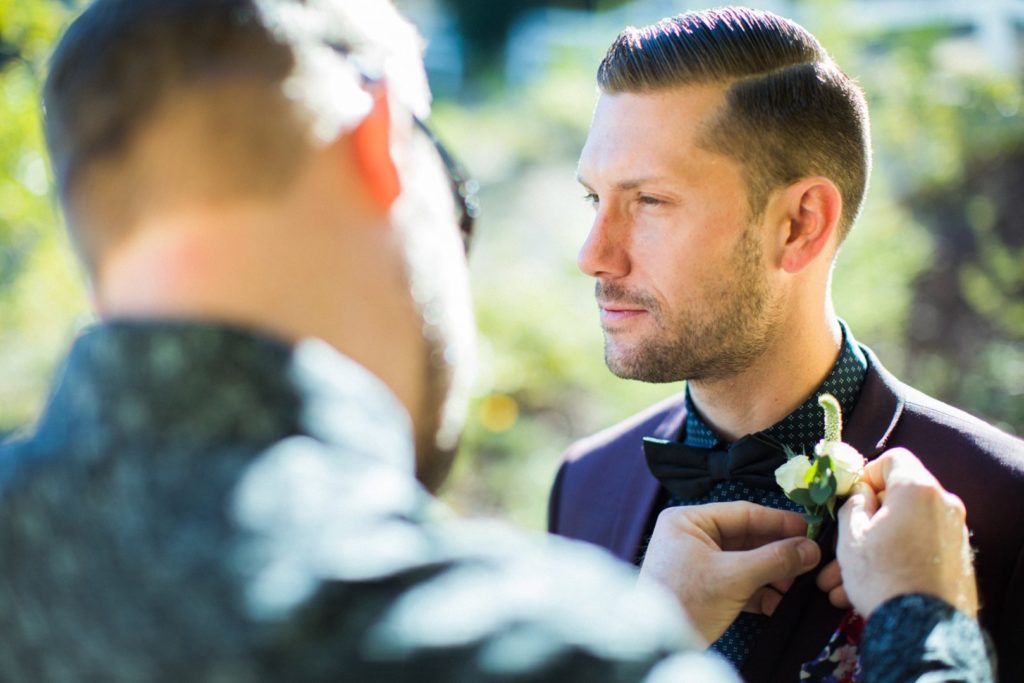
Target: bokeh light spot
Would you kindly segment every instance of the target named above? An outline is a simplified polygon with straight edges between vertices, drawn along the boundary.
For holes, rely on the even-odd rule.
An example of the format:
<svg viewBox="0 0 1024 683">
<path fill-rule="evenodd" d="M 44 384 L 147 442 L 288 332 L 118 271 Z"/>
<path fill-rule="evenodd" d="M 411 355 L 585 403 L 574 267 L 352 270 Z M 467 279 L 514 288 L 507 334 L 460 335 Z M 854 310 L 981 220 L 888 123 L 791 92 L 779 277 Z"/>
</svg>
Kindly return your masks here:
<svg viewBox="0 0 1024 683">
<path fill-rule="evenodd" d="M 515 425 L 519 415 L 519 406 L 513 397 L 503 394 L 492 394 L 483 399 L 479 408 L 479 421 L 489 431 L 499 433 L 507 431 Z"/>
</svg>

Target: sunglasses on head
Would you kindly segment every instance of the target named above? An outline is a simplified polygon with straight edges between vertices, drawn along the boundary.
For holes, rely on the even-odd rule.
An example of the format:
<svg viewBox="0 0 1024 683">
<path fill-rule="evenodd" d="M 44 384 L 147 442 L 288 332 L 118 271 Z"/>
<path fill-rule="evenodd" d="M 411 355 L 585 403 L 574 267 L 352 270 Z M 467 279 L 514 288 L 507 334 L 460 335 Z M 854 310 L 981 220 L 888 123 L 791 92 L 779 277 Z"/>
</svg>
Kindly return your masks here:
<svg viewBox="0 0 1024 683">
<path fill-rule="evenodd" d="M 413 115 L 415 127 L 426 136 L 433 146 L 440 158 L 447 174 L 451 188 L 456 212 L 455 218 L 460 232 L 467 255 L 469 249 L 475 223 L 479 210 L 477 198 L 478 183 L 469 177 L 464 168 L 452 155 L 426 123 L 418 117 Z M 370 75 L 368 70 L 361 68 L 357 67 L 365 83 L 370 84 L 379 82 L 379 78 Z M 346 57 L 350 57 L 350 50 L 346 45 L 331 43 L 330 47 Z"/>
<path fill-rule="evenodd" d="M 427 124 L 419 118 L 413 117 L 416 128 L 426 135 L 434 147 L 441 159 L 450 183 L 456 210 L 456 219 L 467 254 L 468 252 L 476 218 L 479 211 L 477 199 L 478 183 L 467 175 L 463 167 L 451 154 Z"/>
</svg>

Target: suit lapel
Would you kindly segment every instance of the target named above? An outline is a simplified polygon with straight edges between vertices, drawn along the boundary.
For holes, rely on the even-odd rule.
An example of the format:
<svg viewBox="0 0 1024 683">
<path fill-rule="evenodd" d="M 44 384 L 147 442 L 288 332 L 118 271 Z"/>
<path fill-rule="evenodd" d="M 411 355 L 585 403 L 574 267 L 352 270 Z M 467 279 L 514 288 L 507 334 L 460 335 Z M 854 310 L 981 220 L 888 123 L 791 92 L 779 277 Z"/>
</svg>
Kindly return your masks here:
<svg viewBox="0 0 1024 683">
<path fill-rule="evenodd" d="M 614 521 L 613 544 L 612 551 L 620 558 L 638 565 L 654 520 L 659 511 L 657 507 L 660 497 L 661 485 L 650 471 L 643 456 L 642 439 L 647 434 L 638 434 L 635 445 L 635 454 L 625 478 L 626 504 L 620 506 Z M 680 400 L 679 405 L 670 410 L 651 436 L 666 439 L 679 438 L 685 419 L 686 412 L 684 402 Z"/>
<path fill-rule="evenodd" d="M 815 581 L 819 569 L 835 557 L 836 528 L 833 522 L 825 527 L 819 541 L 822 548 L 822 562 L 819 568 L 798 578 L 783 599 L 755 644 L 742 669 L 743 679 L 749 683 L 766 683 L 772 681 L 794 681 L 798 679 L 800 666 L 816 657 L 827 643 L 845 612 L 832 606 L 824 593 L 817 588 Z M 854 411 L 846 421 L 842 438 L 871 460 L 884 451 L 889 438 L 902 413 L 904 402 L 899 382 L 883 368 L 870 350 L 862 347 L 870 365 Z"/>
<path fill-rule="evenodd" d="M 903 392 L 899 381 L 888 372 L 869 349 L 861 347 L 868 361 L 868 371 L 854 411 L 847 421 L 843 434 L 843 440 L 851 444 L 870 460 L 881 454 L 887 447 L 888 441 L 902 414 L 904 406 Z"/>
</svg>

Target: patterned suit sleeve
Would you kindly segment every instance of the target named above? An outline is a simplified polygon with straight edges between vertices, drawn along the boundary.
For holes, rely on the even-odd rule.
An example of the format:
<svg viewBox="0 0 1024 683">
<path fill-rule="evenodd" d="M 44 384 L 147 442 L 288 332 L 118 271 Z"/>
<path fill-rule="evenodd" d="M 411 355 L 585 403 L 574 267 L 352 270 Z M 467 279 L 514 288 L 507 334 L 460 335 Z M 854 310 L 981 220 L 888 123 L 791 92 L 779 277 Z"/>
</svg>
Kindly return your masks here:
<svg viewBox="0 0 1024 683">
<path fill-rule="evenodd" d="M 347 680 L 419 683 L 426 681 L 472 681 L 476 683 L 663 683 L 679 681 L 739 682 L 724 662 L 701 651 L 702 645 L 670 594 L 653 585 L 637 584 L 635 571 L 594 547 L 558 538 L 540 539 L 523 536 L 497 526 L 459 523 L 438 530 L 433 539 L 443 539 L 434 556 L 442 561 L 415 565 L 371 580 L 326 583 L 305 608 L 291 615 L 281 638 L 264 644 L 260 659 L 266 680 L 327 681 L 343 670 Z"/>
<path fill-rule="evenodd" d="M 910 594 L 891 599 L 877 609 L 866 626 L 861 649 L 864 683 L 936 683 L 952 681 L 967 683 L 991 683 L 994 679 L 993 667 L 984 634 L 978 622 L 937 597 L 920 594 Z"/>
</svg>

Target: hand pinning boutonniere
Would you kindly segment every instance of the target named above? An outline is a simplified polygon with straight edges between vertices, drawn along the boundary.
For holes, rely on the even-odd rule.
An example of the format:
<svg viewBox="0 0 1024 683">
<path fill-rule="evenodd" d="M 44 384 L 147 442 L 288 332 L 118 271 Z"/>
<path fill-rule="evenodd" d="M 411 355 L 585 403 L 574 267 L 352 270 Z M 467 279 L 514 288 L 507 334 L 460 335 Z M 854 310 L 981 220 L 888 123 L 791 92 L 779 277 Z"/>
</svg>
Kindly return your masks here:
<svg viewBox="0 0 1024 683">
<path fill-rule="evenodd" d="M 854 448 L 841 440 L 842 424 L 841 408 L 835 397 L 830 394 L 822 394 L 817 401 L 824 411 L 825 437 L 815 447 L 813 460 L 786 447 L 787 462 L 776 470 L 775 477 L 787 497 L 806 509 L 804 517 L 808 525 L 806 537 L 816 538 L 827 513 L 834 520 L 837 499 L 847 496 L 862 474 L 866 459 Z"/>
</svg>

